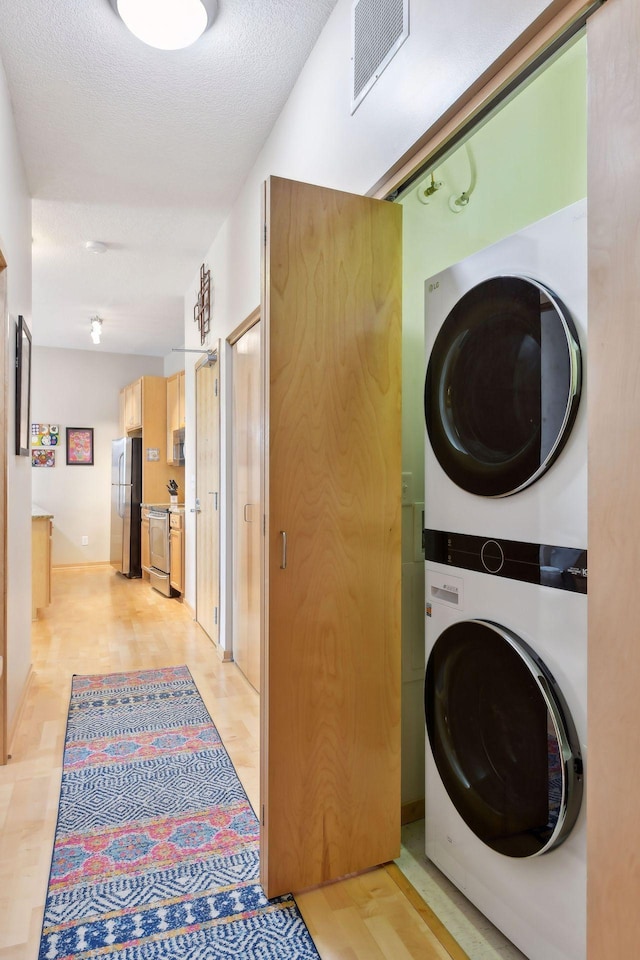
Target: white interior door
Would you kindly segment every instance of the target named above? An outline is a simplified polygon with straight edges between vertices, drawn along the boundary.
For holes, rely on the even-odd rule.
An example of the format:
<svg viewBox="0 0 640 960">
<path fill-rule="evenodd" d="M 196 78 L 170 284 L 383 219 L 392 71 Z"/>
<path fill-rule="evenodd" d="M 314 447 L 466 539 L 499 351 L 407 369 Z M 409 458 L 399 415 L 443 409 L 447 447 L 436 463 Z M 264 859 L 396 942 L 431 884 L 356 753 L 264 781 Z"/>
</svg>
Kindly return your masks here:
<svg viewBox="0 0 640 960">
<path fill-rule="evenodd" d="M 220 395 L 218 349 L 196 368 L 196 619 L 214 643 L 219 643 L 219 607 L 220 603 L 219 574 L 220 517 L 219 495 L 220 465 L 220 426 L 219 407 Z"/>
<path fill-rule="evenodd" d="M 262 429 L 260 325 L 259 320 L 233 344 L 232 460 L 233 490 L 233 648 L 235 661 L 255 689 L 260 690 L 260 645 L 262 512 L 260 500 L 260 462 Z"/>
</svg>

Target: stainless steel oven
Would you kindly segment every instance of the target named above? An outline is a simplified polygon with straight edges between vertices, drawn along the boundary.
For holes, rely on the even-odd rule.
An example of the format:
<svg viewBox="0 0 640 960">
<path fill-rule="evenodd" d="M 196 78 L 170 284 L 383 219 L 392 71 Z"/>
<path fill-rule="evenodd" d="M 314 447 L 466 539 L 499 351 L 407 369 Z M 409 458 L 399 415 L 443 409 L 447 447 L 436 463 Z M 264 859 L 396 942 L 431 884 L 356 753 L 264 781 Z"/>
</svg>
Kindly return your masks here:
<svg viewBox="0 0 640 960">
<path fill-rule="evenodd" d="M 149 513 L 150 582 L 153 587 L 166 596 L 171 596 L 170 577 L 170 519 L 168 509 L 151 509 Z"/>
</svg>

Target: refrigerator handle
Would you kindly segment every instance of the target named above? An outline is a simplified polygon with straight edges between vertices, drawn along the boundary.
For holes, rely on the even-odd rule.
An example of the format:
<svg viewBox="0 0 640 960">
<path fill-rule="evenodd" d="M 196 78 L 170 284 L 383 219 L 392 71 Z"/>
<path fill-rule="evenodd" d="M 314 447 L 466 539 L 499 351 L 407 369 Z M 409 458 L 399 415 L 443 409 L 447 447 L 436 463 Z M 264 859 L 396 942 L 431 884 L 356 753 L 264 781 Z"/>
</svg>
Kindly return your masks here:
<svg viewBox="0 0 640 960">
<path fill-rule="evenodd" d="M 118 513 L 120 517 L 124 517 L 124 482 L 123 469 L 124 453 L 121 453 L 119 459 L 119 473 L 118 496 Z"/>
</svg>

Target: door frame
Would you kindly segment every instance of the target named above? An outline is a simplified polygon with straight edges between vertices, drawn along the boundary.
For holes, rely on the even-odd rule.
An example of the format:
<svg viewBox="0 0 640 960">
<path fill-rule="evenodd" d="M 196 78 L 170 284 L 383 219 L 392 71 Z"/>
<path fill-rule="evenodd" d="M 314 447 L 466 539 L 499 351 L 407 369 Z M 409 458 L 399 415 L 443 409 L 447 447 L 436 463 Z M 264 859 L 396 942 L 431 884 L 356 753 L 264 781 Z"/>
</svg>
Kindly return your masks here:
<svg viewBox="0 0 640 960">
<path fill-rule="evenodd" d="M 555 0 L 440 117 L 365 195 L 381 199 L 395 199 L 395 194 L 415 177 L 420 176 L 457 142 L 461 140 L 491 111 L 521 85 L 523 81 L 540 67 L 574 35 L 584 27 L 590 15 L 603 5 L 607 0 Z"/>
<path fill-rule="evenodd" d="M 0 765 L 6 764 L 8 759 L 8 670 L 7 655 L 8 651 L 7 634 L 7 508 L 8 462 L 7 450 L 9 445 L 7 413 L 9 372 L 8 361 L 12 330 L 15 325 L 8 313 L 7 288 L 7 263 L 1 250 L 0 253 L 0 309 L 4 327 L 4 334 L 0 339 L 0 369 L 3 375 L 3 385 L 1 389 L 0 424 L 0 434 L 5 440 L 0 446 L 0 639 L 0 659 L 2 666 L 0 676 Z"/>
</svg>

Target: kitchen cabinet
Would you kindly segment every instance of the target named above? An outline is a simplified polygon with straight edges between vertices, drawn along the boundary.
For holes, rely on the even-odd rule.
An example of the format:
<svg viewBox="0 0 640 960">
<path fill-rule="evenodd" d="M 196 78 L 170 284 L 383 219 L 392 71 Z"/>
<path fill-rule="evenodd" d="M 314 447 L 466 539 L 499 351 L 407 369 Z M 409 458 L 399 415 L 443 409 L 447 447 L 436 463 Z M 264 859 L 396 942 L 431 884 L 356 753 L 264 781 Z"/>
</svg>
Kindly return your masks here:
<svg viewBox="0 0 640 960">
<path fill-rule="evenodd" d="M 261 689 L 261 882 L 268 897 L 308 888 L 396 859 L 400 851 L 401 669 L 401 257 L 402 209 L 399 205 L 273 177 L 266 184 L 263 259 L 262 331 L 264 456 L 264 581 Z"/>
<path fill-rule="evenodd" d="M 178 512 L 171 512 L 170 517 L 170 586 L 182 595 L 184 592 L 184 542 L 183 515 Z"/>
<path fill-rule="evenodd" d="M 39 610 L 51 604 L 51 556 L 52 516 L 38 510 L 33 511 L 32 518 L 32 619 L 37 620 Z"/>
<path fill-rule="evenodd" d="M 167 395 L 166 378 L 157 376 L 144 376 L 124 388 L 125 434 L 142 437 L 142 503 L 165 503 L 168 499 L 167 485 L 170 479 L 175 479 L 184 496 L 184 467 L 178 467 L 167 463 Z"/>
<path fill-rule="evenodd" d="M 124 403 L 125 415 L 125 429 L 127 433 L 142 428 L 143 400 L 143 377 L 125 387 L 125 399 Z"/>
<path fill-rule="evenodd" d="M 168 463 L 173 464 L 173 432 L 185 427 L 185 371 L 179 371 L 166 380 L 167 432 L 167 439 L 166 446 Z"/>
</svg>

